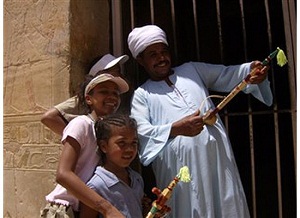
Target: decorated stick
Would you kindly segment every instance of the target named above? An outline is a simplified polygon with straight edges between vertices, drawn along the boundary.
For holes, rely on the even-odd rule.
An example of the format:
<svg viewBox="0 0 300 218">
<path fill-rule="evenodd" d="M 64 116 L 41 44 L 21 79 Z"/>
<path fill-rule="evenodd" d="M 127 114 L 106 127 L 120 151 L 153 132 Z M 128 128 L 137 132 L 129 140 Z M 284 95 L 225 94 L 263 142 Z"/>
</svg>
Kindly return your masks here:
<svg viewBox="0 0 300 218">
<path fill-rule="evenodd" d="M 249 82 L 249 80 L 252 76 L 256 74 L 259 69 L 255 68 L 251 70 L 251 71 L 243 80 L 243 81 L 234 88 L 217 106 L 214 110 L 209 111 L 204 115 L 203 119 L 205 124 L 212 125 L 216 122 L 216 117 L 215 115 L 235 96 L 242 90 L 244 89 Z M 283 51 L 282 51 L 278 46 L 277 49 L 270 54 L 262 63 L 263 67 L 264 66 L 268 65 L 273 58 L 277 55 L 277 64 L 281 67 L 287 63 L 287 60 L 285 55 Z"/>
<path fill-rule="evenodd" d="M 157 212 L 158 213 L 165 205 L 165 204 L 169 199 L 171 196 L 173 189 L 177 184 L 180 181 L 186 182 L 190 182 L 190 177 L 189 170 L 187 166 L 185 166 L 181 168 L 179 173 L 177 175 L 170 183 L 167 188 L 164 189 L 158 198 L 158 199 L 152 202 L 152 207 L 146 217 L 147 218 L 153 218 Z"/>
</svg>

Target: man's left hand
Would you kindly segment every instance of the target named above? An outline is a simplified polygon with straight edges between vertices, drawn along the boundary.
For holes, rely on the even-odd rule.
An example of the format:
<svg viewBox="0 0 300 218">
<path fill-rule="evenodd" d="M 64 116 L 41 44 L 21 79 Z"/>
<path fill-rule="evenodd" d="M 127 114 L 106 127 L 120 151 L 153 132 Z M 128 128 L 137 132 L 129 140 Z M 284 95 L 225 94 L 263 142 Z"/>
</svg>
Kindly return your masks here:
<svg viewBox="0 0 300 218">
<path fill-rule="evenodd" d="M 258 84 L 265 80 L 267 77 L 269 68 L 268 64 L 267 66 L 263 66 L 261 62 L 259 61 L 253 61 L 251 64 L 251 70 L 255 69 L 256 67 L 256 72 L 250 77 L 249 82 L 252 84 Z"/>
</svg>

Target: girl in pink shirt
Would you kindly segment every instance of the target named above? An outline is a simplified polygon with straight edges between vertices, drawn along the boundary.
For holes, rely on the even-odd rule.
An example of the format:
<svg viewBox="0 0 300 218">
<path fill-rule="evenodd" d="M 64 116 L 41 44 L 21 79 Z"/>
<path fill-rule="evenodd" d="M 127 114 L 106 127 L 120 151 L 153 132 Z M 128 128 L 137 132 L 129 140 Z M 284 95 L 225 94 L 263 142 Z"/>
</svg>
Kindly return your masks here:
<svg viewBox="0 0 300 218">
<path fill-rule="evenodd" d="M 79 201 L 100 212 L 106 216 L 115 218 L 124 217 L 116 208 L 85 184 L 90 178 L 99 162 L 100 158 L 96 152 L 97 145 L 94 127 L 95 122 L 101 117 L 114 113 L 118 108 L 120 104 L 120 94 L 127 92 L 129 89 L 128 85 L 122 78 L 113 76 L 109 74 L 102 74 L 84 82 L 82 89 L 82 94 L 84 102 L 89 109 L 89 113 L 75 118 L 70 122 L 64 130 L 62 139 L 63 147 L 57 171 L 56 180 L 59 184 L 55 188 L 50 194 L 45 197 L 48 203 L 45 209 L 41 212 L 41 217 L 77 217 L 79 210 Z"/>
</svg>

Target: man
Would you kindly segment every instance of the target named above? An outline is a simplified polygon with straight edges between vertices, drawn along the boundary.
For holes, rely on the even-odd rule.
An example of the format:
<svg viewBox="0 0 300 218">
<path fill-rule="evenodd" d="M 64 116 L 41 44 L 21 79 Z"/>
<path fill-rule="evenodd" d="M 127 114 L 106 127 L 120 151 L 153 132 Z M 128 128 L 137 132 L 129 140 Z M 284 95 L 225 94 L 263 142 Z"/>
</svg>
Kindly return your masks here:
<svg viewBox="0 0 300 218">
<path fill-rule="evenodd" d="M 189 62 L 177 67 L 171 68 L 171 57 L 165 32 L 155 25 L 149 25 L 138 28 L 134 28 L 128 37 L 128 46 L 133 56 L 141 66 L 143 66 L 151 78 L 134 91 L 131 104 L 131 116 L 137 120 L 140 145 L 139 156 L 143 165 L 152 165 L 158 187 L 163 190 L 179 171 L 182 166 L 188 166 L 191 174 L 191 183 L 178 183 L 169 201 L 171 209 L 170 217 L 177 218 L 219 217 L 237 218 L 250 217 L 245 196 L 231 146 L 225 128 L 217 114 L 217 121 L 212 125 L 204 125 L 203 115 L 214 106 L 211 100 L 207 98 L 209 94 L 208 90 L 224 92 L 229 92 L 249 73 L 251 68 L 258 68 L 258 73 L 249 79 L 250 83 L 243 91 L 251 94 L 258 99 L 268 105 L 272 104 L 272 95 L 267 78 L 267 68 L 262 68 L 261 63 L 257 61 L 235 66 L 214 65 L 198 62 Z M 204 105 L 202 111 L 199 110 L 200 106 Z"/>
<path fill-rule="evenodd" d="M 62 136 L 63 129 L 65 128 L 69 121 L 76 117 L 76 116 L 84 114 L 84 110 L 82 106 L 78 104 L 78 96 L 74 96 L 55 106 L 47 111 L 42 115 L 41 122 L 49 128 L 54 132 Z M 118 76 L 122 77 L 121 69 L 121 65 L 125 63 L 129 58 L 127 55 L 123 55 L 117 58 L 110 54 L 106 54 L 98 61 L 93 66 L 89 71 L 89 75 L 94 76 L 103 73 L 108 73 L 114 76 Z"/>
</svg>

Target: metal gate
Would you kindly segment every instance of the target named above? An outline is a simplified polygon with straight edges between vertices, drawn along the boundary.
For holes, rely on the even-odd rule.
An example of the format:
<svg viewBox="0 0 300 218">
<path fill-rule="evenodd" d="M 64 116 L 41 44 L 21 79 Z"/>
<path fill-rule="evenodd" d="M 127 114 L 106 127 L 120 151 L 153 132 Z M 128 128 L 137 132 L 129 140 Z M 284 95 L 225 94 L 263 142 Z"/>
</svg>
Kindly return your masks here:
<svg viewBox="0 0 300 218">
<path fill-rule="evenodd" d="M 130 53 L 127 46 L 127 36 L 133 27 L 149 24 L 155 24 L 164 29 L 167 34 L 173 58 L 173 64 L 178 65 L 187 61 L 199 61 L 213 63 L 221 63 L 226 65 L 243 63 L 254 60 L 262 60 L 272 51 L 279 47 L 285 51 L 289 61 L 288 66 L 281 68 L 272 62 L 269 76 L 274 97 L 274 104 L 270 107 L 265 106 L 251 97 L 243 94 L 238 94 L 220 114 L 228 131 L 248 202 L 252 217 L 296 217 L 296 66 L 296 10 L 295 1 L 285 0 L 225 0 L 177 0 L 111 0 L 112 12 L 112 42 L 114 54 Z M 147 77 L 132 58 L 126 68 L 127 77 L 135 87 L 141 84 Z"/>
</svg>

